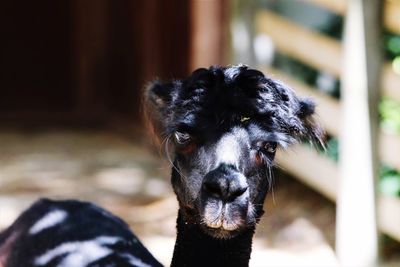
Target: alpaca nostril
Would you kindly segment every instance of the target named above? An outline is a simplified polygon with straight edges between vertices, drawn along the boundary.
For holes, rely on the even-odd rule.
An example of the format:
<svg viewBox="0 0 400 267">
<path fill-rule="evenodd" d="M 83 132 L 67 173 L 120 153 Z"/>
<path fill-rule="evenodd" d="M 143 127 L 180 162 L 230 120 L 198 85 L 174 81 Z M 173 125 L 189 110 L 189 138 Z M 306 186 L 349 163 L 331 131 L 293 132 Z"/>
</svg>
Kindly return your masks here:
<svg viewBox="0 0 400 267">
<path fill-rule="evenodd" d="M 232 202 L 236 199 L 243 195 L 247 191 L 248 187 L 249 186 L 245 186 L 243 187 L 237 188 L 234 190 L 230 191 L 226 198 L 228 202 Z"/>
<path fill-rule="evenodd" d="M 248 188 L 248 184 L 244 175 L 235 170 L 233 166 L 226 164 L 221 164 L 219 167 L 213 170 L 206 174 L 203 180 L 202 189 L 205 198 L 210 197 L 227 202 L 233 202 L 237 198 L 241 196 L 246 192 Z"/>
<path fill-rule="evenodd" d="M 223 194 L 222 191 L 222 190 L 219 184 L 214 182 L 207 182 L 205 183 L 204 184 L 204 189 L 213 196 L 219 198 L 221 198 Z"/>
<path fill-rule="evenodd" d="M 234 201 L 237 198 L 241 196 L 247 191 L 248 187 L 247 185 L 243 186 L 238 186 L 233 183 L 219 183 L 216 181 L 208 181 L 203 184 L 203 186 L 204 190 L 211 196 L 215 198 L 230 202 Z"/>
<path fill-rule="evenodd" d="M 231 201 L 232 201 L 237 198 L 244 194 L 247 191 L 248 187 L 249 186 L 243 186 L 245 187 L 238 188 L 233 192 L 232 192 L 230 197 Z"/>
</svg>

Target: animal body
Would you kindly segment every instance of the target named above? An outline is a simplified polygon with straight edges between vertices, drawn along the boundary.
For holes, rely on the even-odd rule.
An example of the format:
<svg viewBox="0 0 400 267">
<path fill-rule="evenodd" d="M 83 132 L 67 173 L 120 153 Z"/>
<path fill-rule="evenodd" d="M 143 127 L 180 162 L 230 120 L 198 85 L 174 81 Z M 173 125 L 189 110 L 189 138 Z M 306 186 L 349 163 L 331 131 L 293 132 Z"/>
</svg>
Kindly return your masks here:
<svg viewBox="0 0 400 267">
<path fill-rule="evenodd" d="M 272 168 L 276 151 L 299 141 L 320 142 L 321 130 L 313 119 L 314 105 L 309 99 L 299 98 L 290 88 L 254 69 L 240 65 L 224 67 L 215 66 L 196 70 L 186 79 L 167 82 L 156 81 L 149 86 L 145 93 L 146 104 L 151 123 L 158 137 L 171 153 L 172 172 L 171 182 L 179 204 L 177 223 L 177 237 L 171 266 L 249 266 L 252 240 L 256 226 L 263 213 L 263 204 L 268 191 L 272 185 Z M 47 228 L 48 234 L 39 242 L 35 242 L 31 233 L 41 216 L 31 208 L 32 215 L 18 219 L 29 225 L 27 232 L 19 232 L 18 221 L 0 237 L 0 256 L 5 267 L 26 266 L 72 266 L 160 266 L 133 235 L 122 221 L 102 210 L 87 203 L 75 202 L 75 206 L 70 212 L 89 207 L 104 215 L 95 219 L 78 217 L 64 218 L 61 222 L 62 207 L 57 225 Z M 73 265 L 62 265 L 74 252 L 64 249 L 65 253 L 51 254 L 54 249 L 74 240 L 95 241 L 93 245 L 101 248 L 97 254 Z M 46 251 L 23 254 L 32 246 L 40 246 L 47 244 Z M 46 253 L 53 255 L 52 261 L 37 260 Z M 25 258 L 30 258 L 30 265 L 17 265 Z M 43 202 L 63 206 L 71 202 Z M 123 252 L 114 249 L 119 248 L 120 241 L 125 245 Z M 91 225 L 99 231 L 91 232 Z M 23 243 L 23 248 L 18 247 L 19 242 Z M 87 237 L 87 231 L 93 235 Z M 21 239 L 28 233 L 27 239 Z"/>
<path fill-rule="evenodd" d="M 93 204 L 74 200 L 56 201 L 41 199 L 21 214 L 17 220 L 7 229 L 0 234 L 0 267 L 7 267 L 90 267 L 130 267 L 135 266 L 139 267 L 162 266 L 141 243 L 121 219 Z"/>
</svg>

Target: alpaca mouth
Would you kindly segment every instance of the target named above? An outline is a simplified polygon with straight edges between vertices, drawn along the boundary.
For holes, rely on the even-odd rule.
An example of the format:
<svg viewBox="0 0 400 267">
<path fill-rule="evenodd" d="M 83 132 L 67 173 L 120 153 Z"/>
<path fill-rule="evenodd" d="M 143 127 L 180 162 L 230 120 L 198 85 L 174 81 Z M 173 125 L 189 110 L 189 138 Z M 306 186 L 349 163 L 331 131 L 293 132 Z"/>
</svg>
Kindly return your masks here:
<svg viewBox="0 0 400 267">
<path fill-rule="evenodd" d="M 231 220 L 227 220 L 227 219 L 222 217 L 216 221 L 213 221 L 208 223 L 204 223 L 203 226 L 203 231 L 209 235 L 215 238 L 220 239 L 228 239 L 232 238 L 236 236 L 240 233 L 243 228 L 242 225 Z"/>
<path fill-rule="evenodd" d="M 207 227 L 214 229 L 218 229 L 228 231 L 233 231 L 238 229 L 239 227 L 239 225 L 231 220 L 229 220 L 223 216 L 219 216 L 217 219 L 210 222 L 206 222 Z"/>
<path fill-rule="evenodd" d="M 223 204 L 219 201 L 216 203 L 206 203 L 204 211 L 202 215 L 202 224 L 204 227 L 205 232 L 214 237 L 217 238 L 227 239 L 233 237 L 245 227 L 246 215 L 242 213 L 238 207 L 234 207 L 230 204 Z"/>
</svg>

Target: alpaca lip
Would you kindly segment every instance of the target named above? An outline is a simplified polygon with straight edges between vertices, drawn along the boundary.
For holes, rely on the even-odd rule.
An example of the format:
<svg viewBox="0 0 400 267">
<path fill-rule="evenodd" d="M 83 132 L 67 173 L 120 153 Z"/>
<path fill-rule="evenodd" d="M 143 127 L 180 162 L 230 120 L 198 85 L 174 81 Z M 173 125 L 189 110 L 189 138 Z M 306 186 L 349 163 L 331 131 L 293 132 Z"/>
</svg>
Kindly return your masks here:
<svg viewBox="0 0 400 267">
<path fill-rule="evenodd" d="M 239 225 L 235 223 L 231 222 L 228 222 L 225 218 L 221 216 L 219 219 L 207 224 L 207 225 L 209 228 L 225 230 L 226 231 L 233 231 L 238 229 L 239 227 Z"/>
<path fill-rule="evenodd" d="M 248 204 L 246 200 L 245 203 L 232 202 L 234 203 L 225 203 L 224 201 L 212 199 L 208 199 L 205 203 L 200 214 L 202 218 L 203 225 L 208 229 L 214 232 L 217 231 L 224 231 L 225 233 L 232 232 L 236 231 L 243 227 L 243 222 L 247 221 L 247 216 Z"/>
<path fill-rule="evenodd" d="M 240 226 L 240 222 L 241 220 L 235 216 L 229 215 L 232 211 L 229 211 L 229 205 L 225 204 L 223 204 L 219 206 L 218 211 L 213 209 L 206 209 L 207 213 L 203 215 L 203 220 L 208 228 L 219 230 L 228 231 L 228 232 L 237 230 Z M 214 215 L 217 214 L 217 216 Z"/>
<path fill-rule="evenodd" d="M 216 228 L 214 228 L 207 226 L 203 228 L 203 231 L 209 235 L 215 238 L 220 239 L 229 239 L 234 237 L 241 232 L 239 228 L 233 229 L 229 229 L 223 228 L 225 227 L 221 225 L 220 227 Z"/>
</svg>

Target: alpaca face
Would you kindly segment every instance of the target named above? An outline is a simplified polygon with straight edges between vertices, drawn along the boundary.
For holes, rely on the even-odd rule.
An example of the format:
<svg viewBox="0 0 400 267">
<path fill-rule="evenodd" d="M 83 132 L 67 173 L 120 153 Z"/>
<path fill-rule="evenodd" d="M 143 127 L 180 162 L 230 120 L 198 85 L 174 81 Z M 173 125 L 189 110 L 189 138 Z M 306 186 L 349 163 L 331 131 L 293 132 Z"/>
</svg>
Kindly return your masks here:
<svg viewBox="0 0 400 267">
<path fill-rule="evenodd" d="M 262 205 L 266 194 L 271 184 L 271 169 L 277 146 L 277 142 L 260 129 L 254 122 L 248 122 L 246 126 L 239 122 L 224 132 L 214 128 L 214 137 L 209 136 L 204 139 L 199 136 L 208 136 L 208 130 L 202 133 L 191 134 L 192 138 L 199 138 L 207 141 L 195 144 L 196 149 L 188 153 L 180 148 L 177 140 L 174 141 L 177 148 L 175 164 L 178 170 L 173 177 L 172 184 L 188 221 L 193 222 L 193 218 L 201 218 L 193 223 L 200 223 L 204 231 L 218 238 L 228 238 L 239 232 L 244 228 L 254 225 L 262 213 Z"/>
<path fill-rule="evenodd" d="M 261 72 L 243 66 L 223 67 L 212 67 L 208 69 L 198 69 L 187 79 L 164 83 L 155 82 L 149 88 L 146 96 L 152 112 L 153 124 L 166 145 L 173 147 L 174 154 L 172 184 L 186 222 L 199 224 L 205 232 L 216 238 L 230 238 L 244 230 L 253 227 L 263 213 L 263 203 L 268 190 L 271 186 L 271 170 L 277 148 L 284 148 L 299 140 L 319 140 L 321 133 L 312 118 L 314 107 L 312 102 L 298 98 L 292 90 L 278 82 L 264 76 Z"/>
</svg>

